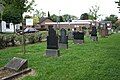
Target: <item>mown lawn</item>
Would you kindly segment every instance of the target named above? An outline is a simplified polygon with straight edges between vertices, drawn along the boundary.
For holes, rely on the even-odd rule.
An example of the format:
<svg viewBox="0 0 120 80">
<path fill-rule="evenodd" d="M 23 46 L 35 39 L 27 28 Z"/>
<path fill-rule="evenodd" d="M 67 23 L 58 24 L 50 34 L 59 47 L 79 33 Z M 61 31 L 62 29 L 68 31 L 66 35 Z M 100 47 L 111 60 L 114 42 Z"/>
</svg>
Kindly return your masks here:
<svg viewBox="0 0 120 80">
<path fill-rule="evenodd" d="M 17 47 L 8 48 L 3 50 L 0 50 L 0 67 L 2 67 L 10 60 L 14 57 L 19 57 L 23 58 L 28 59 L 29 63 L 29 67 L 35 70 L 36 74 L 34 76 L 30 76 L 32 75 L 23 78 L 22 80 L 120 80 L 120 34 L 114 34 L 106 38 L 99 38 L 99 42 L 93 42 L 87 37 L 85 37 L 85 44 L 81 45 L 73 44 L 73 42 L 71 41 L 69 41 L 69 49 L 65 50 L 66 49 L 62 49 L 60 50 L 61 56 L 59 57 L 54 58 L 50 57 L 45 57 L 44 55 L 46 48 L 46 42 L 42 43 L 30 45 L 27 46 L 27 52 L 26 54 L 22 54 L 21 51 L 21 46 Z"/>
</svg>

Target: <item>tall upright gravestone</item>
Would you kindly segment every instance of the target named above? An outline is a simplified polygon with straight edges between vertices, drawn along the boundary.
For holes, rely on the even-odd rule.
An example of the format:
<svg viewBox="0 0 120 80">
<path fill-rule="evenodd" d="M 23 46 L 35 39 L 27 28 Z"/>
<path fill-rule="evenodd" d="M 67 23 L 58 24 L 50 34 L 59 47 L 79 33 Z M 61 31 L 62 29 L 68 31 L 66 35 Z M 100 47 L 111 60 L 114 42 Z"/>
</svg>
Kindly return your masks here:
<svg viewBox="0 0 120 80">
<path fill-rule="evenodd" d="M 95 26 L 92 27 L 91 35 L 91 39 L 94 41 L 98 41 L 97 32 L 97 30 Z"/>
<path fill-rule="evenodd" d="M 76 43 L 80 44 L 84 43 L 84 32 L 82 32 L 76 31 L 78 32 L 73 32 L 74 41 L 73 39 L 74 43 Z"/>
<path fill-rule="evenodd" d="M 68 36 L 66 35 L 66 31 L 63 27 L 60 31 L 59 46 L 59 48 L 63 48 L 67 49 L 68 47 Z"/>
<path fill-rule="evenodd" d="M 49 56 L 59 56 L 58 42 L 58 35 L 57 37 L 56 32 L 53 28 L 53 26 L 49 26 L 48 29 L 49 29 L 47 39 L 47 47 L 46 54 L 44 55 Z"/>
</svg>

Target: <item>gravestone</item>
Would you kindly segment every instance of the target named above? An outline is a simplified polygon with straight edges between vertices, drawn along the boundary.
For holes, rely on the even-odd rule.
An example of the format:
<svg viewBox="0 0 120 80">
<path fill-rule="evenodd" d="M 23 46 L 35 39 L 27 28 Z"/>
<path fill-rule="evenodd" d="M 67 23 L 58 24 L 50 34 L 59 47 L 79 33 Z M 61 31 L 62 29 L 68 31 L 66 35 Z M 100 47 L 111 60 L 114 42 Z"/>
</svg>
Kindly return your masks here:
<svg viewBox="0 0 120 80">
<path fill-rule="evenodd" d="M 49 56 L 59 56 L 58 43 L 58 35 L 57 37 L 56 32 L 53 28 L 53 26 L 49 26 L 48 29 L 50 30 L 48 30 L 47 43 L 47 47 L 46 54 L 44 55 Z"/>
<path fill-rule="evenodd" d="M 66 48 L 64 49 L 68 48 L 68 36 L 66 35 L 66 31 L 63 27 L 60 31 L 59 46 L 59 48 Z"/>
<path fill-rule="evenodd" d="M 97 32 L 97 30 L 95 26 L 92 27 L 91 35 L 91 39 L 94 41 L 98 41 Z"/>
<path fill-rule="evenodd" d="M 25 69 L 28 68 L 28 61 L 25 59 L 18 58 L 14 57 L 5 67 L 5 68 L 10 69 L 17 71 L 20 71 Z"/>
<path fill-rule="evenodd" d="M 32 69 L 28 68 L 28 61 L 26 59 L 18 58 L 15 57 L 7 63 L 4 67 L 0 68 L 0 80 L 12 80 L 17 78 L 22 75 L 29 73 L 31 70 Z"/>
<path fill-rule="evenodd" d="M 82 32 L 76 31 L 78 32 L 73 32 L 74 41 L 73 39 L 74 43 L 76 43 L 80 44 L 84 43 L 84 32 Z"/>
<path fill-rule="evenodd" d="M 100 26 L 100 33 L 101 37 L 105 37 L 108 36 L 108 32 L 107 25 L 106 23 L 101 23 Z"/>
</svg>

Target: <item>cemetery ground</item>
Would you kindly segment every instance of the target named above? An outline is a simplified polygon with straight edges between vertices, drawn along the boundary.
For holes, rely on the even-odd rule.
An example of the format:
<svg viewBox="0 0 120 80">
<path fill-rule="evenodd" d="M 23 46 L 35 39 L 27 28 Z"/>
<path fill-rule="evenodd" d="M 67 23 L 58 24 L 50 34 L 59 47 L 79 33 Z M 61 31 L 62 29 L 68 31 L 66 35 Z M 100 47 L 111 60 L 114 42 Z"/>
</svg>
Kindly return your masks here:
<svg viewBox="0 0 120 80">
<path fill-rule="evenodd" d="M 89 37 L 85 37 L 85 43 L 81 45 L 75 44 L 74 44 L 72 40 L 70 40 L 68 45 L 69 45 L 68 49 L 60 49 L 60 57 L 45 57 L 44 55 L 46 48 L 46 42 L 33 44 L 31 45 L 27 45 L 26 48 L 27 52 L 24 55 L 21 51 L 21 46 L 8 48 L 1 50 L 0 51 L 0 67 L 3 67 L 7 63 L 14 57 L 18 57 L 26 59 L 28 59 L 29 63 L 29 67 L 35 70 L 35 74 L 33 75 L 29 75 L 25 77 L 21 78 L 21 80 L 119 80 L 120 78 L 120 34 L 113 34 L 106 38 L 99 38 L 99 40 L 98 42 L 94 42 L 89 39 Z"/>
</svg>

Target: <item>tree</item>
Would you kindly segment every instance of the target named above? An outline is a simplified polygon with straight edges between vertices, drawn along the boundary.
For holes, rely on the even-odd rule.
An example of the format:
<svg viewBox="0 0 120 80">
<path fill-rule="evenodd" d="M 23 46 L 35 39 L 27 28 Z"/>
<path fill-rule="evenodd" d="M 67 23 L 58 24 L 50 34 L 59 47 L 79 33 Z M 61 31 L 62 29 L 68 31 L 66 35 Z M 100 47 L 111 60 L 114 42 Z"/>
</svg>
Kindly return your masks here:
<svg viewBox="0 0 120 80">
<path fill-rule="evenodd" d="M 110 16 L 106 17 L 104 21 L 111 21 L 113 26 L 112 26 L 115 30 L 117 28 L 117 24 L 115 24 L 118 19 L 119 18 L 115 15 L 111 14 Z"/>
<path fill-rule="evenodd" d="M 73 15 L 70 15 L 71 19 L 71 20 L 75 20 L 79 18 Z"/>
<path fill-rule="evenodd" d="M 33 16 L 33 25 L 37 25 L 35 24 L 39 23 L 39 18 L 35 16 Z"/>
<path fill-rule="evenodd" d="M 88 20 L 89 18 L 89 14 L 87 13 L 83 13 L 80 17 L 81 20 Z"/>
<path fill-rule="evenodd" d="M 54 14 L 52 16 L 51 14 L 51 18 L 54 22 L 58 22 L 58 16 Z"/>
<path fill-rule="evenodd" d="M 6 4 L 5 5 L 5 9 L 3 13 L 3 17 L 2 15 L 4 21 L 9 22 L 7 23 L 13 22 L 11 23 L 17 24 L 21 22 L 22 22 L 23 18 L 22 16 L 24 12 L 28 12 L 32 10 L 33 10 L 32 4 L 33 5 L 34 4 L 34 0 L 33 0 L 30 2 L 27 1 L 29 0 L 3 0 Z"/>
<path fill-rule="evenodd" d="M 66 14 L 62 16 L 64 17 L 63 18 L 64 22 L 71 22 L 71 15 L 67 14 Z"/>
<path fill-rule="evenodd" d="M 100 16 L 102 15 L 98 15 L 99 7 L 100 6 L 94 5 L 96 6 L 92 6 L 90 10 L 89 8 L 89 19 L 94 20 L 95 20 Z"/>
<path fill-rule="evenodd" d="M 36 9 L 34 15 L 32 16 L 37 17 L 38 17 L 39 21 L 41 21 L 39 20 L 47 14 L 43 11 L 42 12 L 42 8 L 41 10 Z"/>
<path fill-rule="evenodd" d="M 64 22 L 63 17 L 61 16 L 59 16 L 59 22 Z"/>
<path fill-rule="evenodd" d="M 49 11 L 48 12 L 48 18 L 50 18 L 51 17 Z"/>
</svg>

